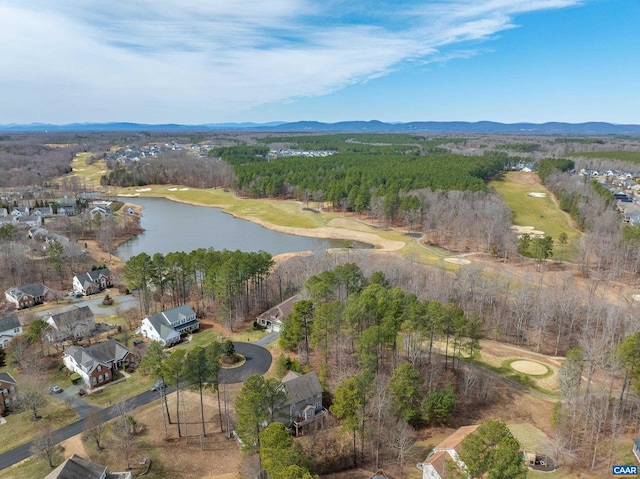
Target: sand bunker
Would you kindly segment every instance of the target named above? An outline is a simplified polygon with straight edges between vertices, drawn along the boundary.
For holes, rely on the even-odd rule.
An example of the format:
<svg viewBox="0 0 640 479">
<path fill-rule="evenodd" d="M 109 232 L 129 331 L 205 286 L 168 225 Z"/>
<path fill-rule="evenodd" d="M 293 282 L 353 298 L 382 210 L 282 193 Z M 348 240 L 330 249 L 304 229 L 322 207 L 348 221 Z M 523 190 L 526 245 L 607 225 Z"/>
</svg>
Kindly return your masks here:
<svg viewBox="0 0 640 479">
<path fill-rule="evenodd" d="M 546 193 L 536 192 L 532 192 L 528 193 L 528 196 L 536 198 L 544 198 L 548 195 Z"/>
<path fill-rule="evenodd" d="M 177 188 L 175 187 L 171 187 L 173 188 L 168 188 L 168 191 L 177 191 Z"/>
<path fill-rule="evenodd" d="M 520 236 L 526 233 L 530 235 L 532 237 L 544 237 L 545 233 L 544 232 L 539 230 L 535 230 L 533 226 L 511 226 L 512 231 L 513 230 Z"/>
<path fill-rule="evenodd" d="M 180 188 L 179 191 L 187 191 L 190 189 L 188 188 Z"/>
<path fill-rule="evenodd" d="M 137 194 L 119 194 L 116 196 L 123 197 L 139 197 L 140 195 L 136 193 Z"/>
<path fill-rule="evenodd" d="M 510 367 L 516 371 L 530 375 L 542 375 L 546 374 L 550 370 L 544 365 L 533 361 L 525 360 L 518 360 L 511 363 Z"/>
<path fill-rule="evenodd" d="M 444 261 L 450 263 L 460 265 L 467 265 L 471 263 L 471 261 L 466 259 L 460 258 L 445 258 Z"/>
<path fill-rule="evenodd" d="M 153 190 L 150 188 L 140 188 L 142 189 L 137 189 L 134 191 L 139 192 L 148 192 Z"/>
</svg>

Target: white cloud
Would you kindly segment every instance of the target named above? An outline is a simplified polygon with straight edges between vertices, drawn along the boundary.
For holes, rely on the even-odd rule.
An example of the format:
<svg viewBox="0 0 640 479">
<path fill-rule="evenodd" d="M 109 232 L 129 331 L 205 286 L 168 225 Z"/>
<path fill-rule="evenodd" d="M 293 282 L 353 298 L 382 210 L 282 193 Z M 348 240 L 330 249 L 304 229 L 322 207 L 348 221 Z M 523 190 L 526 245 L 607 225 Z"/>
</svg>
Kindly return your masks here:
<svg viewBox="0 0 640 479">
<path fill-rule="evenodd" d="M 388 73 L 409 60 L 428 61 L 458 56 L 441 52 L 448 47 L 462 51 L 464 42 L 485 40 L 514 26 L 513 18 L 516 14 L 542 9 L 561 8 L 580 3 L 576 0 L 469 0 L 414 2 L 407 4 L 379 1 L 379 11 L 368 11 L 366 2 L 291 0 L 237 0 L 233 2 L 204 2 L 196 0 L 176 0 L 124 2 L 96 2 L 33 0 L 28 2 L 9 0 L 0 6 L 0 102 L 0 123 L 39 121 L 57 122 L 126 120 L 155 123 L 168 122 L 193 123 L 223 121 L 260 104 L 285 101 L 296 97 L 320 95 Z"/>
</svg>

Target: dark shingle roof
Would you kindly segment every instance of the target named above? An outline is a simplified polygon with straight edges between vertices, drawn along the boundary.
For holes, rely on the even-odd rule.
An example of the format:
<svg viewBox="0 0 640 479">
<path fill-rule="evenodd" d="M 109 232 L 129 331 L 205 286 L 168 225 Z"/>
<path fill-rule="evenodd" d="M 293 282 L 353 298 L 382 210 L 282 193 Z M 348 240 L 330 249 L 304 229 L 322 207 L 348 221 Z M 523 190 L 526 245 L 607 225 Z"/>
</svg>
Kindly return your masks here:
<svg viewBox="0 0 640 479">
<path fill-rule="evenodd" d="M 288 375 L 283 379 L 283 384 L 291 403 L 297 403 L 305 401 L 314 396 L 323 392 L 322 387 L 315 372 L 312 372 L 292 378 Z"/>
<path fill-rule="evenodd" d="M 86 352 L 101 361 L 107 362 L 123 358 L 127 354 L 132 352 L 119 342 L 113 339 L 109 339 L 103 342 L 92 345 L 86 348 Z"/>
<path fill-rule="evenodd" d="M 0 319 L 0 332 L 5 331 L 12 330 L 21 326 L 21 324 L 17 315 L 13 315 L 8 317 Z"/>
<path fill-rule="evenodd" d="M 88 306 L 78 307 L 74 306 L 60 312 L 51 316 L 53 321 L 58 328 L 66 324 L 84 320 L 88 318 L 93 318 L 93 314 Z"/>
<path fill-rule="evenodd" d="M 0 381 L 7 383 L 16 384 L 17 386 L 17 381 L 12 377 L 10 373 L 6 372 L 0 372 Z"/>
<path fill-rule="evenodd" d="M 106 473 L 106 466 L 100 465 L 86 460 L 74 454 L 44 478 L 46 479 L 99 479 Z"/>
</svg>

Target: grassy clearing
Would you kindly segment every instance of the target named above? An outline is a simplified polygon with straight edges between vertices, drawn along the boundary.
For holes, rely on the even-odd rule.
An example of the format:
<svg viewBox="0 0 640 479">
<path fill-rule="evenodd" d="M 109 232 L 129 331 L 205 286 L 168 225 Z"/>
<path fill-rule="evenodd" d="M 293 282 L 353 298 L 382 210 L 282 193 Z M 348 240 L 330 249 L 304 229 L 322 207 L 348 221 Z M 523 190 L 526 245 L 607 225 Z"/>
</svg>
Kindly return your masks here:
<svg viewBox="0 0 640 479">
<path fill-rule="evenodd" d="M 29 479 L 46 477 L 45 476 L 52 471 L 47 461 L 40 458 L 30 458 L 18 464 L 0 471 L 0 479 Z M 61 457 L 59 462 L 63 462 Z M 54 462 L 55 465 L 58 462 Z"/>
<path fill-rule="evenodd" d="M 481 366 L 517 383 L 529 389 L 536 391 L 540 393 L 554 398 L 559 396 L 556 392 L 540 387 L 535 380 L 547 376 L 537 376 L 533 377 L 529 375 L 515 371 L 508 365 L 510 360 L 507 360 L 499 367 L 480 361 L 475 361 L 475 363 Z"/>
<path fill-rule="evenodd" d="M 88 186 L 99 186 L 101 177 L 106 171 L 106 167 L 103 160 L 97 161 L 90 165 L 86 165 L 86 159 L 92 155 L 92 152 L 83 152 L 77 154 L 71 162 L 72 172 L 70 176 L 75 176 L 85 181 Z"/>
<path fill-rule="evenodd" d="M 514 225 L 523 226 L 531 226 L 553 237 L 556 242 L 560 234 L 564 232 L 568 237 L 568 244 L 564 247 L 563 259 L 569 259 L 577 253 L 578 241 L 582 233 L 574 227 L 568 214 L 560 210 L 553 199 L 552 194 L 543 186 L 536 181 L 523 182 L 523 173 L 509 172 L 500 179 L 491 182 L 489 186 L 495 189 L 497 193 L 501 196 L 514 215 L 513 221 Z M 560 246 L 556 244 L 554 248 L 554 259 L 560 259 Z M 546 197 L 542 198 L 530 197 L 528 193 L 545 193 Z M 532 173 L 528 175 L 536 175 Z"/>
<path fill-rule="evenodd" d="M 149 376 L 144 376 L 141 372 L 136 372 L 124 381 L 104 388 L 101 393 L 96 393 L 85 396 L 85 399 L 94 404 L 101 407 L 106 407 L 117 403 L 146 391 L 150 389 L 155 380 Z"/>
<path fill-rule="evenodd" d="M 0 443 L 0 452 L 5 452 L 31 440 L 40 435 L 45 428 L 49 427 L 53 430 L 61 428 L 77 420 L 78 416 L 74 410 L 55 400 L 50 399 L 47 406 L 38 411 L 42 418 L 41 420 L 34 422 L 30 421 L 33 415 L 30 411 L 9 414 L 6 418 L 7 424 L 0 426 L 0 430 L 5 432 Z"/>
<path fill-rule="evenodd" d="M 516 372 L 519 372 L 511 367 L 513 362 L 520 361 L 527 361 L 538 364 L 538 365 L 543 366 L 546 370 L 546 372 L 542 374 L 534 374 L 530 373 L 526 375 L 532 376 L 536 379 L 540 379 L 548 377 L 554 374 L 554 371 L 546 365 L 542 363 L 528 359 L 516 358 L 512 358 L 504 361 L 503 363 L 503 367 L 509 368 Z"/>
</svg>

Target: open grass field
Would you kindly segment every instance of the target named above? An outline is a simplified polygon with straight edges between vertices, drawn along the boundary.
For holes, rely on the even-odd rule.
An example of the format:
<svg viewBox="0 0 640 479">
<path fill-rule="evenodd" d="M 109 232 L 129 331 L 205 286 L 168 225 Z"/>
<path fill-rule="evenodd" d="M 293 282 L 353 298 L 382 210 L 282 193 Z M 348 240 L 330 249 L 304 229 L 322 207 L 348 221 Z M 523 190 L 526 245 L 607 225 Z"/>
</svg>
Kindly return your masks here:
<svg viewBox="0 0 640 479">
<path fill-rule="evenodd" d="M 582 157 L 598 159 L 602 159 L 619 160 L 628 162 L 633 163 L 640 163 L 640 152 L 620 151 L 605 151 L 601 152 L 579 152 L 570 154 L 569 156 L 574 157 Z"/>
<path fill-rule="evenodd" d="M 554 259 L 560 259 L 560 247 L 557 243 L 558 236 L 564 232 L 568 237 L 568 244 L 564 247 L 563 259 L 570 259 L 577 253 L 578 241 L 581 236 L 581 232 L 575 228 L 569 215 L 559 209 L 550 192 L 540 183 L 536 173 L 510 172 L 489 184 L 503 199 L 514 215 L 513 224 L 519 226 L 532 226 L 536 230 L 542 231 L 554 238 Z M 528 193 L 536 193 L 545 194 L 545 197 L 533 197 Z"/>
<path fill-rule="evenodd" d="M 90 165 L 86 165 L 86 159 L 94 153 L 88 152 L 82 152 L 77 154 L 71 162 L 72 172 L 70 176 L 74 176 L 87 182 L 87 186 L 99 186 L 101 177 L 106 171 L 104 161 L 98 161 Z"/>
</svg>

